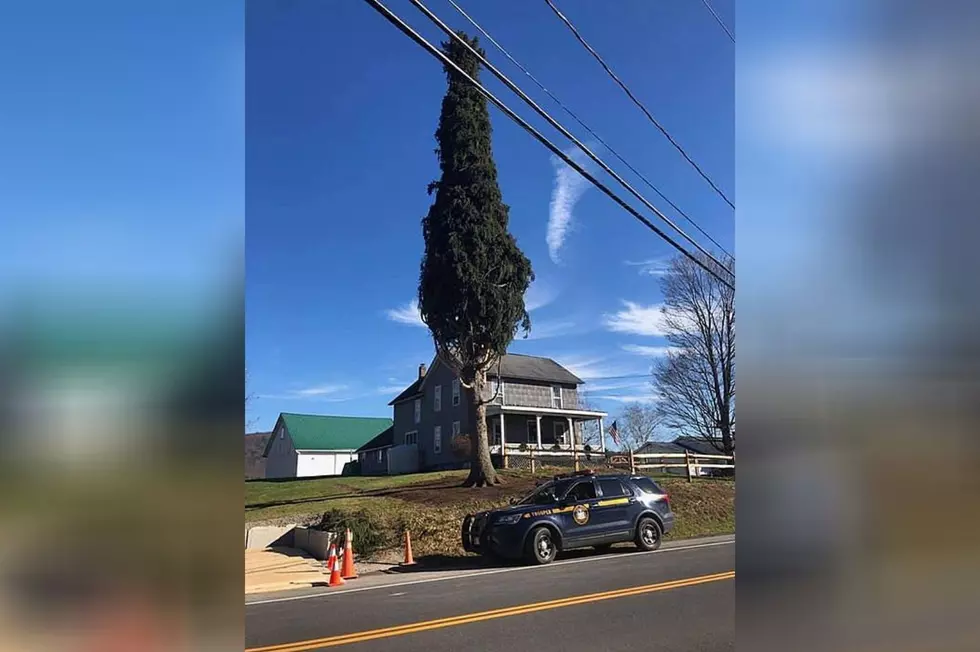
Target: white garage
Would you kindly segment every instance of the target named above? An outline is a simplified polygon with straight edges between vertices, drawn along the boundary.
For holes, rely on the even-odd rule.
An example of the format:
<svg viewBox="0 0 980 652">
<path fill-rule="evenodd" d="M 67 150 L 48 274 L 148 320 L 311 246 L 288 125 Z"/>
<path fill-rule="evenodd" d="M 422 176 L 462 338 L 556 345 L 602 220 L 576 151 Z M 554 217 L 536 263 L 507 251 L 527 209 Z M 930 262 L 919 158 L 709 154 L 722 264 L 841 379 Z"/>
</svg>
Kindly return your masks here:
<svg viewBox="0 0 980 652">
<path fill-rule="evenodd" d="M 390 418 L 352 417 L 280 413 L 262 456 L 266 458 L 266 478 L 314 477 L 321 476 L 341 475 L 346 465 L 357 460 L 357 449 L 393 424 Z"/>
</svg>

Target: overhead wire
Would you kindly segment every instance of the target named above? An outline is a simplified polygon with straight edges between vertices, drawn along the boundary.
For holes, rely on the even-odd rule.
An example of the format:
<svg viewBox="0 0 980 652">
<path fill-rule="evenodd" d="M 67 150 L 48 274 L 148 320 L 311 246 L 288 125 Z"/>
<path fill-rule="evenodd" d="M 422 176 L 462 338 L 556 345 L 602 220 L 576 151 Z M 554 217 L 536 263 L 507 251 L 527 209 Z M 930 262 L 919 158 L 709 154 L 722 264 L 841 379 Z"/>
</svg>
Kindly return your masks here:
<svg viewBox="0 0 980 652">
<path fill-rule="evenodd" d="M 722 269 L 730 273 L 725 264 L 716 258 L 637 191 L 630 184 L 611 168 L 587 146 L 550 115 L 479 52 L 463 39 L 419 0 L 411 0 L 412 4 L 451 38 L 461 44 L 472 54 L 495 76 L 551 125 L 571 141 L 625 189 L 654 213 L 705 256 Z"/>
<path fill-rule="evenodd" d="M 655 185 L 606 142 L 588 125 L 547 88 L 524 66 L 509 53 L 504 47 L 461 7 L 453 0 L 447 0 L 452 7 L 476 29 L 499 51 L 529 78 L 541 91 L 545 93 L 568 115 L 573 119 L 584 129 L 601 145 L 612 154 L 668 204 L 700 233 L 721 251 L 730 257 L 734 256 L 704 230 L 699 224 L 667 196 Z"/>
<path fill-rule="evenodd" d="M 590 53 L 597 60 L 607 73 L 621 88 L 633 102 L 683 156 L 722 199 L 734 210 L 735 206 L 727 196 L 688 154 L 646 107 L 632 92 L 629 88 L 612 70 L 598 53 L 584 38 L 571 22 L 554 4 L 551 0 L 544 0 L 560 20 L 566 25 L 576 38 Z"/>
<path fill-rule="evenodd" d="M 363 0 L 403 33 L 457 74 L 466 80 L 484 96 L 555 155 L 568 165 L 683 255 L 728 288 L 734 290 L 734 285 L 719 275 L 717 271 L 686 249 L 621 198 L 511 109 L 476 80 L 465 72 L 452 60 L 413 29 L 379 0 Z M 724 265 L 720 268 L 735 277 Z"/>
<path fill-rule="evenodd" d="M 702 0 L 703 3 L 712 15 L 718 24 L 719 24 L 729 37 L 734 44 L 735 38 L 733 34 L 722 20 L 708 0 Z"/>
</svg>

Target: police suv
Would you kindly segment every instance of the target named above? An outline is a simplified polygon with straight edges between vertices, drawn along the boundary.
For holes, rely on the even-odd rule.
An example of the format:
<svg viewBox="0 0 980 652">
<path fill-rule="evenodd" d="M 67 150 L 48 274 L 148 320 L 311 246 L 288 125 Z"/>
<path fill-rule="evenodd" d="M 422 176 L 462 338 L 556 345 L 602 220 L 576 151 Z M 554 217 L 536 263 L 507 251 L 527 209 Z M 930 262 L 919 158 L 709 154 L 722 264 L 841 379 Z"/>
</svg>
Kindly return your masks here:
<svg viewBox="0 0 980 652">
<path fill-rule="evenodd" d="M 557 476 L 536 488 L 534 492 L 508 507 L 469 515 L 464 518 L 462 528 L 462 541 L 465 551 L 507 558 L 524 558 L 533 564 L 547 564 L 554 560 L 560 550 L 589 547 L 605 550 L 615 543 L 632 542 L 642 550 L 654 550 L 660 547 L 662 535 L 670 531 L 674 522 L 668 495 L 656 482 L 645 476 L 617 474 L 595 474 L 592 470 Z"/>
</svg>

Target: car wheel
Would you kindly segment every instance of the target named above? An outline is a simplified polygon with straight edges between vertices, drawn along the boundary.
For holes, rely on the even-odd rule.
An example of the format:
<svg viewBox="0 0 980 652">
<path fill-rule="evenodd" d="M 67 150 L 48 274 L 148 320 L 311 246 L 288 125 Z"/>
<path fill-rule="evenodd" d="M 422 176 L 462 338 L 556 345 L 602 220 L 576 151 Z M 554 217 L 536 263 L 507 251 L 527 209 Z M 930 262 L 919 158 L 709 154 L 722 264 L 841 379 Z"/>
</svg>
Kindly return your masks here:
<svg viewBox="0 0 980 652">
<path fill-rule="evenodd" d="M 662 531 L 658 523 L 653 518 L 645 517 L 640 520 L 637 526 L 635 538 L 635 544 L 640 550 L 647 551 L 657 550 L 661 546 L 662 536 Z"/>
<path fill-rule="evenodd" d="M 612 548 L 612 544 L 603 544 L 601 545 L 593 546 L 597 553 L 604 554 L 609 553 Z"/>
<path fill-rule="evenodd" d="M 538 565 L 543 565 L 551 562 L 556 558 L 558 550 L 558 546 L 552 533 L 547 527 L 539 527 L 532 532 L 528 539 L 526 553 L 529 562 Z"/>
</svg>

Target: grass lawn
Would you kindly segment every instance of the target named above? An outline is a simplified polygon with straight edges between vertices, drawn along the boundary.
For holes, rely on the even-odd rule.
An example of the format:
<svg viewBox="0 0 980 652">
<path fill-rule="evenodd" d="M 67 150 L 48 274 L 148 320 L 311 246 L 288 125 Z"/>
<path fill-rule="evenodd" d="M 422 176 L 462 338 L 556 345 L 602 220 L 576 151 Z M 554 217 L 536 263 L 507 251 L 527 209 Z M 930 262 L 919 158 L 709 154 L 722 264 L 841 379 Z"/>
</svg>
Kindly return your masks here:
<svg viewBox="0 0 980 652">
<path fill-rule="evenodd" d="M 388 477 L 349 477 L 247 482 L 245 496 L 245 523 L 317 523 L 326 512 L 333 521 L 349 522 L 352 528 L 367 533 L 361 539 L 371 539 L 374 556 L 398 549 L 405 529 L 411 530 L 415 555 L 463 555 L 458 536 L 461 519 L 469 512 L 505 505 L 511 497 L 523 496 L 552 471 L 543 471 L 534 476 L 526 471 L 502 471 L 505 484 L 496 487 L 477 489 L 460 487 L 467 471 L 451 471 Z M 677 520 L 670 539 L 731 533 L 735 531 L 734 508 L 735 482 L 729 479 L 697 479 L 692 484 L 681 478 L 656 476 L 656 480 L 669 494 Z"/>
</svg>

